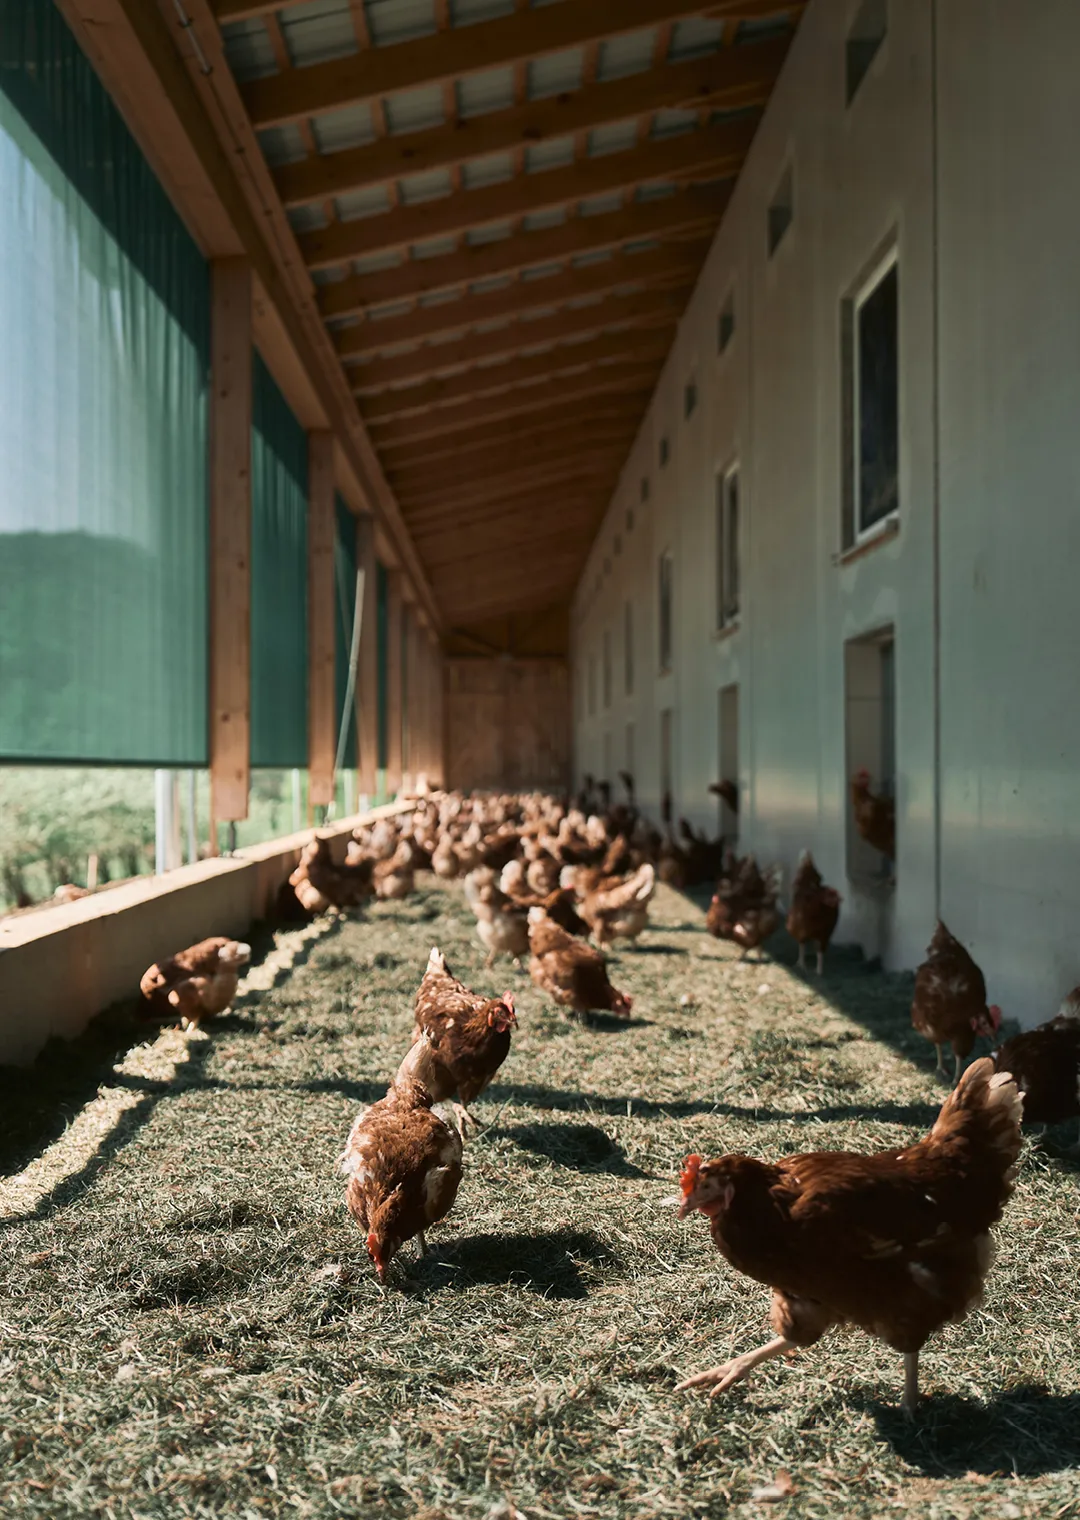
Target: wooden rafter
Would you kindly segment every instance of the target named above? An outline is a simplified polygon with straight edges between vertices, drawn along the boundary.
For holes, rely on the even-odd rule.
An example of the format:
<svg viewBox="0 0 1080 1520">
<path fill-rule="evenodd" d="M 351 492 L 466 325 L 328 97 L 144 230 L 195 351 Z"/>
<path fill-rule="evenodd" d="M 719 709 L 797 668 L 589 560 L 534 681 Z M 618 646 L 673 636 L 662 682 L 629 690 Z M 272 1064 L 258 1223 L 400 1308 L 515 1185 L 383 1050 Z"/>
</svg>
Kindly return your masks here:
<svg viewBox="0 0 1080 1520">
<path fill-rule="evenodd" d="M 472 366 L 492 358 L 504 359 L 540 344 L 577 340 L 613 327 L 661 325 L 677 322 L 690 292 L 690 286 L 674 289 L 647 290 L 567 310 L 550 317 L 510 323 L 492 332 L 469 334 L 457 342 L 427 346 L 405 355 L 375 360 L 350 370 L 350 377 L 358 394 L 367 395 L 404 382 L 413 383 L 464 365 Z"/>
<path fill-rule="evenodd" d="M 544 382 L 560 375 L 573 376 L 587 369 L 591 378 L 604 379 L 599 366 L 633 360 L 661 359 L 670 345 L 672 328 L 630 329 L 624 333 L 607 335 L 522 358 L 453 377 L 435 379 L 365 399 L 361 409 L 366 420 L 376 424 L 442 408 L 455 408 L 481 398 L 499 396 L 508 389 L 531 388 L 530 382 Z"/>
<path fill-rule="evenodd" d="M 715 0 L 711 6 L 679 0 L 576 0 L 572 3 L 516 12 L 498 19 L 309 66 L 292 76 L 256 80 L 243 88 L 251 123 L 262 129 L 506 65 L 703 12 L 752 18 L 792 9 L 781 0 Z M 231 0 L 219 0 L 217 11 L 220 20 L 274 8 L 241 3 L 230 13 Z"/>
<path fill-rule="evenodd" d="M 552 548 L 564 549 L 569 546 L 579 554 L 588 544 L 588 533 L 586 529 L 578 543 L 568 539 L 566 527 L 560 524 L 550 525 L 550 518 L 542 529 L 544 498 L 538 497 L 536 501 L 537 512 L 528 523 L 517 526 L 510 532 L 475 530 L 471 532 L 463 545 L 461 534 L 449 533 L 425 546 L 425 559 L 436 573 L 447 568 L 468 565 L 471 561 L 487 557 L 489 563 L 494 553 L 520 552 L 523 558 L 542 555 Z M 476 544 L 471 548 L 466 544 Z"/>
<path fill-rule="evenodd" d="M 641 117 L 663 108 L 707 106 L 728 111 L 761 106 L 767 101 L 787 49 L 787 37 L 741 47 L 619 79 L 587 84 L 583 88 L 484 115 L 378 141 L 360 147 L 281 166 L 274 176 L 283 203 L 290 207 L 338 196 L 416 173 L 452 167 L 490 154 L 501 153 L 610 123 Z"/>
<path fill-rule="evenodd" d="M 633 288 L 662 288 L 694 282 L 708 247 L 707 239 L 668 244 L 628 255 L 617 253 L 596 263 L 570 267 L 542 278 L 516 281 L 509 286 L 467 295 L 459 299 L 416 308 L 402 316 L 368 320 L 336 332 L 335 345 L 342 358 L 371 356 L 403 343 L 419 343 L 464 331 L 478 324 L 564 306 L 568 302 L 590 298 L 608 299 Z"/>
<path fill-rule="evenodd" d="M 606 480 L 618 469 L 622 454 L 610 447 L 589 453 L 569 452 L 561 459 L 490 475 L 477 472 L 449 482 L 429 482 L 428 489 L 399 497 L 413 536 L 421 537 L 431 521 L 445 522 L 446 516 L 464 505 L 481 504 L 542 483 Z"/>
<path fill-rule="evenodd" d="M 578 408 L 578 417 L 565 417 L 553 425 L 525 430 L 520 438 L 515 438 L 514 463 L 522 468 L 537 466 L 609 447 L 624 452 L 631 439 L 638 420 L 633 412 L 583 423 Z M 408 445 L 403 451 L 404 457 L 398 464 L 388 459 L 390 478 L 396 494 L 399 489 L 406 494 L 416 485 L 424 486 L 434 478 L 472 472 L 479 474 L 490 467 L 492 447 L 498 445 L 488 429 L 477 440 L 471 436 L 462 443 L 452 439 L 441 449 L 433 445 L 417 457 Z"/>
<path fill-rule="evenodd" d="M 350 277 L 322 287 L 318 299 L 323 316 L 329 321 L 371 308 L 433 295 L 478 281 L 512 276 L 521 271 L 642 241 L 699 238 L 704 230 L 714 231 L 730 198 L 730 187 L 693 187 L 679 190 L 669 197 L 598 215 L 576 216 L 558 227 L 525 233 L 487 245 L 462 247 L 457 253 L 436 259 L 408 261 L 395 268 Z"/>
<path fill-rule="evenodd" d="M 756 117 L 742 117 L 682 135 L 652 142 L 638 149 L 585 160 L 567 167 L 528 174 L 500 183 L 303 234 L 298 240 L 305 261 L 314 269 L 347 264 L 350 260 L 390 252 L 494 224 L 535 211 L 567 205 L 597 195 L 657 182 L 685 179 L 718 180 L 735 176 L 743 163 L 756 127 Z"/>
<path fill-rule="evenodd" d="M 563 412 L 568 405 L 576 404 L 581 416 L 583 402 L 588 404 L 590 416 L 599 414 L 611 397 L 624 398 L 643 411 L 658 377 L 660 366 L 658 361 L 611 367 L 613 373 L 588 371 L 540 385 L 505 391 L 496 396 L 482 399 L 470 405 L 397 419 L 389 419 L 374 423 L 372 434 L 379 447 L 407 442 L 411 445 L 441 437 L 459 437 L 470 427 L 478 425 L 489 428 L 494 422 L 523 417 L 529 418 L 529 426 L 540 425 L 549 410 Z"/>
</svg>

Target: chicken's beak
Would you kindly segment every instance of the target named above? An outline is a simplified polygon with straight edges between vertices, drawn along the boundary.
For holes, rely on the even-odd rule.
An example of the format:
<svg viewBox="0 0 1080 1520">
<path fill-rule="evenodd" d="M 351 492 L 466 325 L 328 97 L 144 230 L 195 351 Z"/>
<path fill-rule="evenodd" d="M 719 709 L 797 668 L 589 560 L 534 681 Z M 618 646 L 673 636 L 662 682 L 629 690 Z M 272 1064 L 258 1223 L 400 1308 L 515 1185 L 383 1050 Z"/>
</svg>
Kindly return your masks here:
<svg viewBox="0 0 1080 1520">
<path fill-rule="evenodd" d="M 380 1283 L 385 1283 L 387 1265 L 382 1256 L 376 1235 L 372 1232 L 367 1237 L 367 1249 L 378 1276 Z"/>
<path fill-rule="evenodd" d="M 692 1194 L 682 1198 L 677 1212 L 677 1216 L 680 1220 L 684 1219 L 690 1214 L 695 1211 L 697 1207 Z"/>
</svg>

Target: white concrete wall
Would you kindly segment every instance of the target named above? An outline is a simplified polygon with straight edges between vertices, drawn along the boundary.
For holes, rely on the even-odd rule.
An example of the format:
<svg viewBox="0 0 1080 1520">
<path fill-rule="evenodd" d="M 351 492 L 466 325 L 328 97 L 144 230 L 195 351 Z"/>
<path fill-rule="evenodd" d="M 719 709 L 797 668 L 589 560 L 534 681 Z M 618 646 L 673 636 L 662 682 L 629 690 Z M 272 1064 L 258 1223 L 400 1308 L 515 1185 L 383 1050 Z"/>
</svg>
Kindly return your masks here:
<svg viewBox="0 0 1080 1520">
<path fill-rule="evenodd" d="M 719 776 L 718 689 L 739 682 L 742 842 L 790 867 L 805 846 L 846 897 L 840 937 L 858 941 L 893 967 L 916 966 L 932 931 L 939 890 L 941 914 L 986 968 L 992 997 L 1025 1024 L 1047 1016 L 1080 976 L 1080 948 L 1073 950 L 1080 716 L 1065 677 L 1072 660 L 1070 580 L 1080 544 L 1074 435 L 1080 410 L 1080 286 L 1074 271 L 1080 200 L 1069 188 L 1080 124 L 1074 61 L 1080 54 L 1080 7 L 1070 0 L 891 0 L 888 36 L 850 107 L 845 104 L 845 41 L 857 0 L 811 1 L 578 589 L 573 625 L 575 668 L 582 673 L 610 626 L 620 671 L 623 601 L 632 598 L 639 628 L 636 693 L 587 718 L 582 700 L 575 713 L 576 771 L 602 773 L 603 737 L 635 723 L 639 794 L 654 811 L 659 797 L 659 711 L 676 709 L 675 809 L 714 827 L 717 807 L 705 787 Z M 842 500 L 841 304 L 890 241 L 898 248 L 900 273 L 900 530 L 840 565 Z M 890 623 L 896 628 L 898 879 L 893 894 L 848 880 L 844 642 Z M 742 610 L 737 628 L 716 635 L 715 476 L 737 457 L 741 467 Z M 656 563 L 666 546 L 675 553 L 675 662 L 671 675 L 657 675 Z M 795 220 L 772 259 L 766 251 L 766 211 L 787 164 L 794 168 Z M 716 358 L 716 315 L 734 288 L 737 331 L 725 355 Z M 701 394 L 694 418 L 682 420 L 683 385 L 693 374 Z M 667 470 L 657 468 L 658 439 L 666 430 L 672 446 Z M 641 476 L 651 479 L 650 505 L 638 504 Z M 934 691 L 940 661 L 940 731 Z"/>
</svg>

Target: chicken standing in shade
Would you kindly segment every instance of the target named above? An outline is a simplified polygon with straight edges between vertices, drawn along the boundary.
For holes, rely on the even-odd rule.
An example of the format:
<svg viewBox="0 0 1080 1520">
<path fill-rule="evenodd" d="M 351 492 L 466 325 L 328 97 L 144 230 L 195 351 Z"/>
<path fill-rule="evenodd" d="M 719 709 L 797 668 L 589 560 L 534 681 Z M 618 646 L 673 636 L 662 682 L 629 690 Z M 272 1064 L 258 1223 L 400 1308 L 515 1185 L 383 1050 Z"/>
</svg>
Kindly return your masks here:
<svg viewBox="0 0 1080 1520">
<path fill-rule="evenodd" d="M 993 1037 L 1000 1026 L 1002 1015 L 998 1005 L 987 1006 L 985 980 L 981 970 L 967 951 L 939 919 L 925 959 L 917 970 L 912 1006 L 912 1025 L 934 1044 L 937 1055 L 937 1071 L 945 1077 L 943 1046 L 950 1043 L 954 1054 L 954 1086 L 959 1081 L 964 1062 L 970 1054 L 978 1036 Z"/>
<path fill-rule="evenodd" d="M 809 851 L 803 851 L 793 880 L 791 904 L 787 920 L 787 930 L 798 943 L 798 965 L 801 970 L 805 964 L 805 948 L 807 943 L 817 943 L 817 973 L 823 975 L 825 954 L 837 924 L 842 898 L 836 890 L 825 885 Z"/>
<path fill-rule="evenodd" d="M 995 1054 L 997 1071 L 1007 1071 L 1013 1076 L 1024 1099 L 1024 1121 L 1045 1126 L 1080 1118 L 1080 1011 L 1075 990 L 1065 999 L 1059 1012 L 1053 1019 L 1032 1030 L 1022 1032 L 1005 1042 Z"/>
<path fill-rule="evenodd" d="M 462 1144 L 456 1132 L 432 1111 L 432 1098 L 421 1082 L 408 1078 L 391 1086 L 384 1098 L 357 1116 L 337 1164 L 348 1179 L 345 1204 L 366 1236 L 367 1251 L 382 1282 L 391 1260 L 404 1242 L 418 1236 L 422 1253 L 426 1252 L 425 1230 L 445 1217 L 455 1200 L 462 1176 Z"/>
<path fill-rule="evenodd" d="M 532 981 L 561 1007 L 570 1009 L 582 1016 L 593 1011 L 608 1011 L 620 1017 L 629 1017 L 632 999 L 613 987 L 608 977 L 606 959 L 601 952 L 577 939 L 553 922 L 541 908 L 531 908 L 528 915 L 528 929 L 531 954 L 529 970 Z"/>
<path fill-rule="evenodd" d="M 452 975 L 441 951 L 433 946 L 416 998 L 413 1043 L 397 1072 L 397 1084 L 411 1076 L 422 1083 L 436 1103 L 451 1099 L 463 1137 L 467 1121 L 479 1131 L 481 1123 L 469 1112 L 469 1105 L 484 1091 L 509 1054 L 512 1030 L 517 1021 L 512 992 L 492 1000 L 472 991 Z"/>
<path fill-rule="evenodd" d="M 904 1409 L 912 1414 L 918 1398 L 918 1355 L 926 1340 L 946 1323 L 960 1321 L 979 1301 L 991 1257 L 990 1233 L 1011 1194 L 1021 1142 L 1022 1100 L 1012 1079 L 986 1058 L 972 1065 L 946 1101 L 929 1136 L 911 1146 L 874 1155 L 834 1152 L 789 1156 L 772 1165 L 740 1154 L 707 1161 L 690 1155 L 683 1170 L 681 1218 L 698 1209 L 708 1217 L 713 1242 L 735 1269 L 773 1289 L 770 1321 L 777 1337 L 758 1349 L 682 1381 L 677 1390 L 711 1386 L 714 1397 L 742 1379 L 759 1363 L 814 1343 L 834 1324 L 856 1324 L 903 1354 L 905 1371 Z"/>
<path fill-rule="evenodd" d="M 299 863 L 288 879 L 304 909 L 315 914 L 325 912 L 331 907 L 343 912 L 361 905 L 373 893 L 372 876 L 374 860 L 370 858 L 353 858 L 343 864 L 337 864 L 332 857 L 329 837 L 316 836 L 302 849 Z"/>
<path fill-rule="evenodd" d="M 762 874 L 753 855 L 748 855 L 740 862 L 731 862 L 728 873 L 721 879 L 706 915 L 706 927 L 715 937 L 732 941 L 740 945 L 744 960 L 752 949 L 759 949 L 780 924 L 780 913 L 777 905 L 781 884 L 781 869 L 775 865 Z"/>
<path fill-rule="evenodd" d="M 176 1011 L 180 1012 L 182 1028 L 197 1027 L 202 1018 L 215 1016 L 225 1011 L 235 995 L 241 970 L 250 962 L 251 946 L 245 943 L 219 936 L 204 940 L 149 968 L 141 978 L 140 989 L 148 1004 L 148 1015 L 166 1018 Z"/>
</svg>

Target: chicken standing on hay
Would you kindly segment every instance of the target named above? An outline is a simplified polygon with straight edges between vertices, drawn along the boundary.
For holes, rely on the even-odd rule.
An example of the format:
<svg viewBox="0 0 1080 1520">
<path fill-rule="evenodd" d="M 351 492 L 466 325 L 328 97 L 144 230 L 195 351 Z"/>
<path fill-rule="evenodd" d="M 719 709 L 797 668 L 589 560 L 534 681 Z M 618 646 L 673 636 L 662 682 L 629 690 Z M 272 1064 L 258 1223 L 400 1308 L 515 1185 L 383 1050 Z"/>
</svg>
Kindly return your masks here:
<svg viewBox="0 0 1080 1520">
<path fill-rule="evenodd" d="M 1034 1029 L 1022 1032 L 1004 1043 L 995 1054 L 996 1069 L 1012 1073 L 1024 1100 L 1024 1121 L 1045 1127 L 1080 1118 L 1080 987 L 1064 1000 L 1056 1017 Z"/>
<path fill-rule="evenodd" d="M 479 1131 L 481 1123 L 469 1112 L 469 1105 L 486 1089 L 510 1052 L 511 1030 L 517 1022 L 512 992 L 491 1000 L 473 992 L 451 974 L 441 950 L 434 946 L 416 998 L 413 1042 L 398 1071 L 396 1085 L 411 1077 L 421 1082 L 436 1103 L 451 1099 L 463 1137 L 467 1121 Z"/>
<path fill-rule="evenodd" d="M 817 943 L 817 973 L 823 975 L 825 954 L 837 924 L 842 898 L 836 890 L 825 885 L 809 851 L 804 851 L 800 858 L 792 884 L 792 898 L 786 926 L 789 933 L 798 943 L 798 966 L 801 970 L 805 964 L 805 947 L 807 943 Z"/>
<path fill-rule="evenodd" d="M 916 973 L 911 1015 L 914 1028 L 934 1043 L 937 1055 L 937 1072 L 946 1076 L 943 1054 L 944 1044 L 950 1044 L 954 1054 L 954 1084 L 959 1081 L 964 1062 L 970 1054 L 978 1036 L 993 1037 L 1000 1027 L 1002 1016 L 999 1006 L 987 1004 L 986 984 L 982 971 L 967 951 L 939 919 L 925 958 Z"/>
<path fill-rule="evenodd" d="M 390 1262 L 404 1242 L 419 1236 L 421 1253 L 426 1252 L 425 1230 L 445 1217 L 454 1203 L 462 1176 L 462 1147 L 459 1135 L 432 1111 L 432 1096 L 420 1082 L 408 1077 L 393 1084 L 384 1098 L 359 1115 L 353 1125 L 338 1164 L 347 1179 L 346 1205 L 366 1237 L 367 1251 L 382 1282 Z"/>
<path fill-rule="evenodd" d="M 196 1028 L 203 1018 L 219 1015 L 229 1006 L 236 992 L 241 970 L 250 962 L 251 948 L 246 943 L 218 936 L 207 939 L 149 967 L 140 981 L 140 989 L 152 1015 L 162 1018 L 179 1011 L 182 1028 Z"/>
<path fill-rule="evenodd" d="M 740 1154 L 707 1161 L 690 1155 L 683 1170 L 680 1218 L 698 1209 L 707 1216 L 715 1245 L 736 1270 L 773 1288 L 771 1322 L 776 1338 L 754 1351 L 684 1380 L 676 1391 L 711 1385 L 714 1397 L 747 1376 L 761 1362 L 815 1343 L 833 1324 L 855 1324 L 903 1354 L 905 1371 L 904 1410 L 913 1413 L 918 1397 L 918 1355 L 926 1340 L 946 1323 L 961 1320 L 979 1301 L 991 1257 L 990 1233 L 1011 1194 L 1021 1142 L 1022 1101 L 1012 1077 L 984 1059 L 972 1065 L 946 1101 L 929 1136 L 912 1146 L 875 1155 L 836 1152 L 789 1156 L 772 1165 Z"/>
<path fill-rule="evenodd" d="M 359 906 L 373 895 L 373 871 L 375 862 L 370 858 L 353 859 L 339 865 L 332 858 L 330 842 L 327 837 L 316 836 L 302 849 L 299 863 L 288 879 L 302 907 L 309 912 L 322 913 L 332 908 L 342 912 Z"/>
<path fill-rule="evenodd" d="M 541 908 L 531 908 L 528 915 L 528 930 L 531 955 L 529 970 L 533 983 L 561 1007 L 570 1009 L 580 1015 L 595 1011 L 608 1011 L 620 1017 L 630 1017 L 632 998 L 613 987 L 609 979 L 605 957 L 601 952 L 571 935 L 552 921 Z"/>
</svg>

